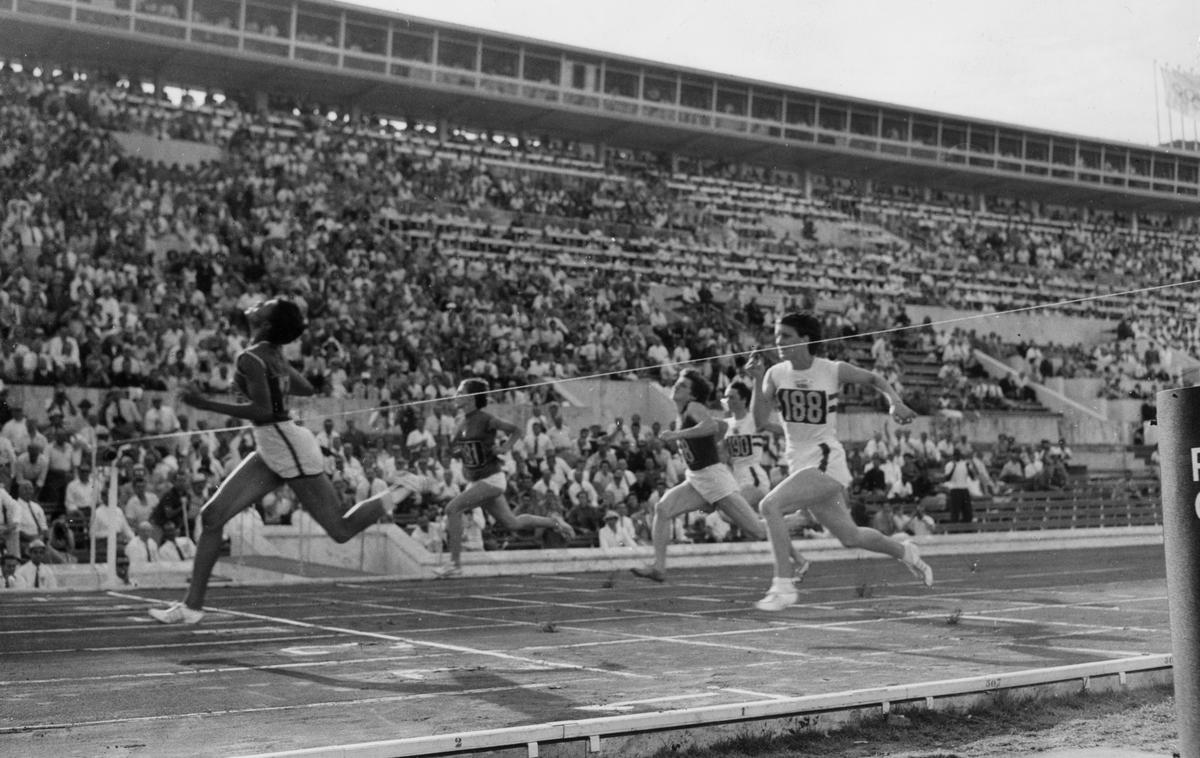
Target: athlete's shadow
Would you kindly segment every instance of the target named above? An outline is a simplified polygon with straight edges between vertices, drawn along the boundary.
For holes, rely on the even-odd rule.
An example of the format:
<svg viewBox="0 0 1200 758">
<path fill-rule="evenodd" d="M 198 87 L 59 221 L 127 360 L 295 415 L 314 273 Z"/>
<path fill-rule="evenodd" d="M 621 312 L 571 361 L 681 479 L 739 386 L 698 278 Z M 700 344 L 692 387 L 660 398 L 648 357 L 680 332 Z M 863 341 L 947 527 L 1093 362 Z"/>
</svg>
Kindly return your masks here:
<svg viewBox="0 0 1200 758">
<path fill-rule="evenodd" d="M 341 675 L 324 674 L 267 664 L 255 664 L 231 658 L 204 658 L 181 661 L 183 666 L 227 666 L 345 690 L 352 689 L 408 695 L 426 695 L 447 694 L 489 702 L 529 716 L 533 723 L 577 717 L 579 703 L 547 690 L 561 682 L 578 681 L 570 678 L 559 678 L 549 681 L 521 681 L 504 677 L 492 669 L 473 667 L 446 671 L 443 678 L 433 681 L 401 677 L 387 677 L 386 673 L 368 672 L 361 677 L 349 672 Z M 533 680 L 535 675 L 552 672 L 526 672 L 524 678 Z"/>
</svg>

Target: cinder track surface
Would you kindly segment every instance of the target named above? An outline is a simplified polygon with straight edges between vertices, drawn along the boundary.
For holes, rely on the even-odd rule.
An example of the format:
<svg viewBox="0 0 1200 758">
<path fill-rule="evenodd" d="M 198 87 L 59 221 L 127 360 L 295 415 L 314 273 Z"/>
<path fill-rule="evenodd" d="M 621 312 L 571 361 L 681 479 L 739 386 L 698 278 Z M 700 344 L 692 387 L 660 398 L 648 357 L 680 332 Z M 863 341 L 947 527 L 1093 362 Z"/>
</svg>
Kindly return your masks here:
<svg viewBox="0 0 1200 758">
<path fill-rule="evenodd" d="M 768 566 L 673 570 L 666 585 L 642 581 L 625 572 L 385 583 L 344 582 L 273 587 L 212 588 L 206 621 L 193 627 L 161 627 L 145 614 L 157 601 L 177 598 L 178 592 L 146 591 L 0 595 L 0 754 L 30 756 L 170 756 L 235 755 L 519 726 L 599 716 L 733 703 L 974 676 L 1171 652 L 1162 546 L 932 557 L 938 585 L 927 591 L 897 561 L 853 558 L 816 563 L 802 588 L 800 604 L 778 614 L 753 609 L 770 579 Z"/>
</svg>

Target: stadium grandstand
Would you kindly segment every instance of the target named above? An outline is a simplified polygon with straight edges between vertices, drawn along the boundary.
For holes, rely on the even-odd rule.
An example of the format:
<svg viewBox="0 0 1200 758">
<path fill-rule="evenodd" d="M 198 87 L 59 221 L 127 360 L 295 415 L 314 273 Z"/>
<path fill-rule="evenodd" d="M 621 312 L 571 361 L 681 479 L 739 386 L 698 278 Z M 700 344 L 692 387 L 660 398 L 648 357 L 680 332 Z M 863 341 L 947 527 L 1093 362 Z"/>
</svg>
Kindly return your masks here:
<svg viewBox="0 0 1200 758">
<path fill-rule="evenodd" d="M 1114 143 L 750 81 L 332 3 L 8 0 L 0 5 L 3 90 L 2 361 L 11 452 L 6 472 L 15 495 L 31 443 L 51 465 L 35 482 L 53 548 L 65 559 L 90 560 L 87 514 L 65 500 L 80 463 L 116 469 L 123 496 L 137 469 L 160 496 L 176 474 L 195 481 L 191 508 L 246 451 L 249 442 L 223 419 L 168 407 L 181 386 L 229 391 L 229 360 L 239 346 L 231 315 L 272 293 L 305 300 L 313 326 L 289 356 L 322 394 L 304 413 L 328 421 L 328 469 L 349 498 L 405 477 L 412 481 L 395 517 L 411 530 L 462 485 L 447 443 L 449 397 L 458 376 L 487 376 L 528 430 L 509 460 L 518 508 L 571 516 L 580 546 L 594 544 L 605 510 L 621 509 L 642 540 L 656 493 L 679 478 L 678 454 L 655 438 L 671 416 L 662 390 L 686 364 L 703 366 L 720 389 L 740 375 L 748 352 L 769 342 L 770 323 L 786 310 L 816 310 L 835 334 L 826 349 L 884 373 L 919 413 L 928 449 L 893 429 L 866 449 L 883 418 L 873 397 L 847 396 L 843 425 L 862 453 L 855 466 L 864 517 L 891 492 L 906 508 L 944 509 L 943 464 L 956 449 L 985 470 L 977 522 L 952 528 L 1029 528 L 1015 502 L 1068 503 L 1087 526 L 1109 523 L 1107 502 L 1130 523 L 1156 523 L 1152 482 L 1153 394 L 1195 373 L 1196 307 L 1181 284 L 1194 279 L 1199 158 L 1183 151 Z M 483 548 L 553 546 L 555 536 L 517 537 L 483 523 Z M 266 525 L 289 524 L 294 505 L 284 492 L 257 510 Z M 712 540 L 702 522 L 680 524 L 679 541 Z M 548 447 L 566 464 L 543 483 Z M 592 485 L 593 502 L 581 505 L 571 477 Z M 632 413 L 641 423 L 633 436 L 613 424 Z M 618 462 L 629 481 L 612 481 Z"/>
<path fill-rule="evenodd" d="M 390 516 L 348 548 L 328 543 L 284 486 L 227 526 L 223 551 L 234 580 L 355 576 L 431 578 L 447 547 L 443 509 L 465 486 L 451 399 L 461 378 L 487 378 L 494 412 L 519 427 L 503 460 L 513 512 L 566 519 L 576 533 L 510 531 L 479 512 L 465 520 L 463 569 L 471 576 L 629 568 L 649 554 L 655 505 L 686 469 L 678 444 L 660 439 L 676 418 L 670 388 L 685 367 L 700 370 L 719 395 L 748 374 L 747 359 L 771 346 L 775 318 L 790 311 L 815 311 L 826 328 L 820 350 L 884 375 L 919 417 L 898 428 L 878 394 L 846 389 L 837 423 L 850 456 L 852 512 L 858 524 L 924 542 L 1021 534 L 1132 532 L 1161 525 L 1154 398 L 1161 388 L 1195 383 L 1200 362 L 1200 312 L 1189 286 L 1200 279 L 1200 154 L 1180 149 L 1121 143 L 790 87 L 318 0 L 0 0 L 0 471 L 3 553 L 17 564 L 52 563 L 61 587 L 176 587 L 187 580 L 200 507 L 255 446 L 242 422 L 178 403 L 182 391 L 233 397 L 232 358 L 247 346 L 242 312 L 274 295 L 303 306 L 309 329 L 283 353 L 318 392 L 293 410 L 318 437 L 328 475 L 345 506 L 387 492 Z M 671 525 L 681 565 L 747 562 L 767 553 L 725 520 L 697 511 Z M 767 434 L 762 462 L 774 484 L 786 477 L 782 439 Z M 824 544 L 825 530 L 814 522 L 793 526 L 796 544 Z M 965 514 L 950 493 L 965 486 L 971 495 Z"/>
</svg>

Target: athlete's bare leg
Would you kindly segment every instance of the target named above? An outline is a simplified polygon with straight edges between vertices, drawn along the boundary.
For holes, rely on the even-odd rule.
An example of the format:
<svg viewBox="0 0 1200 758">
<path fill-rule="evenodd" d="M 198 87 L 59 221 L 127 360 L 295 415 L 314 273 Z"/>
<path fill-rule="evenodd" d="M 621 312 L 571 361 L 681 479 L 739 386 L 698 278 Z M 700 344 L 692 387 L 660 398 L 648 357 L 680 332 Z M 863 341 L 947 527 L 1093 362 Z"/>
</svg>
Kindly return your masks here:
<svg viewBox="0 0 1200 758">
<path fill-rule="evenodd" d="M 651 567 L 632 570 L 636 575 L 659 581 L 665 579 L 667 547 L 671 539 L 671 528 L 673 520 L 683 514 L 703 508 L 708 505 L 690 483 L 684 482 L 665 492 L 656 505 L 652 530 L 652 538 L 654 550 L 654 561 Z"/>
</svg>

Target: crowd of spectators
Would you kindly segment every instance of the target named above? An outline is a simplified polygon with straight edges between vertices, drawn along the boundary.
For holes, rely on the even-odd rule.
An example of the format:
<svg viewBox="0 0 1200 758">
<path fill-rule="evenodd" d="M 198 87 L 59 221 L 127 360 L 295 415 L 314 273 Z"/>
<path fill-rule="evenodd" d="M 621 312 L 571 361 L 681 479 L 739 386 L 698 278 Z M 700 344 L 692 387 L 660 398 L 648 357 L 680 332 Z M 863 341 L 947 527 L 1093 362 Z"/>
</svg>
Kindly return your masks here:
<svg viewBox="0 0 1200 758">
<path fill-rule="evenodd" d="M 803 235 L 745 233 L 771 211 L 771 201 L 788 202 L 789 215 L 814 212 L 821 200 L 797 206 L 792 184 L 777 176 L 755 176 L 757 211 L 743 213 L 734 194 L 701 205 L 679 188 L 690 183 L 653 156 L 626 155 L 618 169 L 587 157 L 559 155 L 556 170 L 536 170 L 537 147 L 334 120 L 313 113 L 253 114 L 230 99 L 218 105 L 137 95 L 136 89 L 101 80 L 0 69 L 0 379 L 17 384 L 61 385 L 55 407 L 3 420 L 15 439 L 7 488 L 13 499 L 40 500 L 52 510 L 15 552 L 41 539 L 51 557 L 73 554 L 65 540 L 79 530 L 51 535 L 55 519 L 100 506 L 67 507 L 92 454 L 146 434 L 196 431 L 178 448 L 132 445 L 114 459 L 139 512 L 117 531 L 131 544 L 146 521 L 155 540 L 163 538 L 162 518 L 149 519 L 147 499 L 186 500 L 175 531 L 191 534 L 187 513 L 246 449 L 247 436 L 192 428 L 166 404 L 147 400 L 189 384 L 219 392 L 229 390 L 231 358 L 243 345 L 236 314 L 272 293 L 289 295 L 306 305 L 311 328 L 288 354 L 323 393 L 379 406 L 357 429 L 352 422 L 341 433 L 352 441 L 330 446 L 330 466 L 349 498 L 411 476 L 412 489 L 403 512 L 419 524 L 423 510 L 445 502 L 460 485 L 438 404 L 408 405 L 449 396 L 455 376 L 488 376 L 511 400 L 555 408 L 545 381 L 594 374 L 672 381 L 681 363 L 699 361 L 721 387 L 738 371 L 734 356 L 764 342 L 772 311 L 835 302 L 827 307 L 832 334 L 863 335 L 908 325 L 904 305 L 924 302 L 987 309 L 1095 292 L 1118 271 L 1127 287 L 1193 277 L 1191 229 L 1151 229 L 1140 236 L 1111 223 L 963 213 L 951 205 L 907 204 L 882 196 L 837 204 L 855 215 L 873 217 L 902 241 L 866 250 L 815 244 L 810 221 Z M 1163 381 L 1170 351 L 1197 352 L 1196 311 L 1168 293 L 1130 311 L 1113 346 L 1011 346 L 958 331 L 925 329 L 868 339 L 872 365 L 899 386 L 914 385 L 915 366 L 906 366 L 900 351 L 915 349 L 936 359 L 937 392 L 912 404 L 953 419 L 955 411 L 1000 410 L 1030 399 L 1029 384 L 1048 376 L 1100 375 L 1109 396 L 1146 397 Z M 581 429 L 551 455 L 531 436 L 532 451 L 513 453 L 514 507 L 558 510 L 598 543 L 612 512 L 618 541 L 645 539 L 645 515 L 680 466 L 670 445 L 617 430 Z M 112 130 L 212 143 L 224 148 L 223 160 L 191 167 L 151 165 L 121 154 Z M 1017 350 L 1030 370 L 992 381 L 973 356 L 974 347 L 999 358 Z M 260 515 L 268 522 L 286 522 L 295 508 L 285 491 L 265 501 Z M 679 538 L 712 539 L 734 534 L 719 524 L 680 524 Z M 104 389 L 102 408 L 73 406 L 69 387 Z M 414 452 L 408 439 L 423 429 L 434 441 Z M 437 511 L 425 512 L 426 529 L 437 530 Z"/>
</svg>

